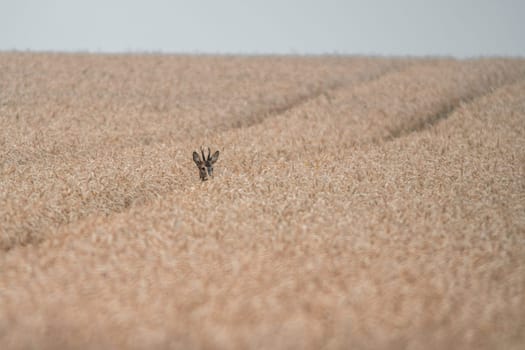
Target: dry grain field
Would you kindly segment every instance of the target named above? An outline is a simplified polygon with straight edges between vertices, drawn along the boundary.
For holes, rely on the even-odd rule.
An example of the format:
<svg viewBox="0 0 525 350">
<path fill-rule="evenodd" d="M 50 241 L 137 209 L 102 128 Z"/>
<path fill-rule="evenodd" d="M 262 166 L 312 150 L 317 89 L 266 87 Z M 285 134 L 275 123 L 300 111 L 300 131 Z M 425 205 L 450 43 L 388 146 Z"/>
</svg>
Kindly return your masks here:
<svg viewBox="0 0 525 350">
<path fill-rule="evenodd" d="M 242 57 L 232 56 L 63 54 L 0 52 L 0 349 L 524 349 L 525 337 L 525 59 L 475 59 L 469 60 L 354 57 Z M 202 146 L 221 151 L 212 179 L 201 182 L 191 154 Z"/>
</svg>

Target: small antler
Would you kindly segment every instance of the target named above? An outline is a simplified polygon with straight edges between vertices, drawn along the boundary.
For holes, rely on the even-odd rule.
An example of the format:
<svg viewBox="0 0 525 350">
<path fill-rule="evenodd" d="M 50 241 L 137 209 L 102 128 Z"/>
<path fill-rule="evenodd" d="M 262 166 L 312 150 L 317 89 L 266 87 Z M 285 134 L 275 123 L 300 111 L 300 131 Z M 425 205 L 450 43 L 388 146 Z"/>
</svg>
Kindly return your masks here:
<svg viewBox="0 0 525 350">
<path fill-rule="evenodd" d="M 202 147 L 201 145 L 201 149 L 202 159 L 204 163 L 206 160 L 206 158 Z"/>
<path fill-rule="evenodd" d="M 208 152 L 207 161 L 210 161 L 211 160 L 211 156 L 209 155 L 211 155 L 211 151 L 209 147 L 208 148 Z"/>
</svg>

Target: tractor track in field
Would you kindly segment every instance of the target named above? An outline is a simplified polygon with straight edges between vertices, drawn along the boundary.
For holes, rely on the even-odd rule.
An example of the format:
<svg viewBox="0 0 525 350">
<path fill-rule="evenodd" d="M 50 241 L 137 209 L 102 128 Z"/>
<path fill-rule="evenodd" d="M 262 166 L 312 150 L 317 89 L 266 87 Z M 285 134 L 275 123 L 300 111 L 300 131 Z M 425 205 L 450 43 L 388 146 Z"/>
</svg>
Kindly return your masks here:
<svg viewBox="0 0 525 350">
<path fill-rule="evenodd" d="M 219 127 L 219 132 L 234 129 L 238 129 L 250 127 L 262 123 L 267 119 L 281 115 L 306 104 L 323 96 L 330 100 L 330 94 L 342 88 L 348 88 L 363 85 L 382 78 L 387 75 L 401 72 L 418 64 L 429 64 L 426 62 L 412 62 L 401 66 L 388 69 L 366 77 L 360 77 L 355 80 L 350 82 L 340 81 L 336 81 L 328 82 L 323 85 L 316 88 L 306 94 L 301 94 L 291 97 L 284 103 L 278 104 L 265 108 L 260 109 L 247 115 L 235 117 L 229 124 L 223 128 Z"/>
<path fill-rule="evenodd" d="M 437 112 L 417 120 L 393 128 L 389 130 L 389 135 L 382 140 L 387 142 L 399 138 L 404 137 L 414 133 L 425 131 L 433 127 L 442 121 L 447 119 L 463 105 L 472 103 L 473 101 L 486 97 L 502 87 L 514 84 L 524 79 L 524 76 L 518 76 L 506 80 L 499 84 L 489 86 L 485 90 L 466 95 L 456 99 L 455 98 L 451 104 L 444 105 L 442 109 Z"/>
</svg>

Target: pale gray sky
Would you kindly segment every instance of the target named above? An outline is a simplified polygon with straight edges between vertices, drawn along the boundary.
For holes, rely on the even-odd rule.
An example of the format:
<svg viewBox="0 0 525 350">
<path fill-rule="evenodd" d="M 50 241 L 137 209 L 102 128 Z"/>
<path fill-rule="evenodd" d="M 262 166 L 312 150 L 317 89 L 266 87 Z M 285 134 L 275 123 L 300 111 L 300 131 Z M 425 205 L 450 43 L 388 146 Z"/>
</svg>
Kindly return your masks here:
<svg viewBox="0 0 525 350">
<path fill-rule="evenodd" d="M 204 0 L 200 1 L 156 0 L 145 1 L 123 0 L 0 0 L 0 50 L 123 52 L 236 53 L 259 54 L 263 53 L 298 54 L 317 54 L 330 53 L 353 54 L 408 55 L 450 55 L 459 57 L 482 56 L 525 56 L 525 0 L 371 0 L 367 1 L 339 0 L 268 0 L 264 1 L 238 0 Z"/>
</svg>

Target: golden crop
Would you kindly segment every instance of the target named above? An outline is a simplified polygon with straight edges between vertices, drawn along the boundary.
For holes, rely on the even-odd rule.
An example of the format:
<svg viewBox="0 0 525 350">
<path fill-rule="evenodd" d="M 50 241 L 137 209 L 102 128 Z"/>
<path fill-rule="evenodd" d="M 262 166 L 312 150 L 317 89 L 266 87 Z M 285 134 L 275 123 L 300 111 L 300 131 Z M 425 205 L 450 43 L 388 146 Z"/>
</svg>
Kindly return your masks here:
<svg viewBox="0 0 525 350">
<path fill-rule="evenodd" d="M 404 59 L 357 57 L 276 57 L 50 54 L 0 52 L 0 349 L 50 348 L 212 349 L 380 349 L 520 349 L 525 341 L 525 59 Z M 212 180 L 201 182 L 191 154 L 202 146 L 221 150 Z"/>
</svg>

